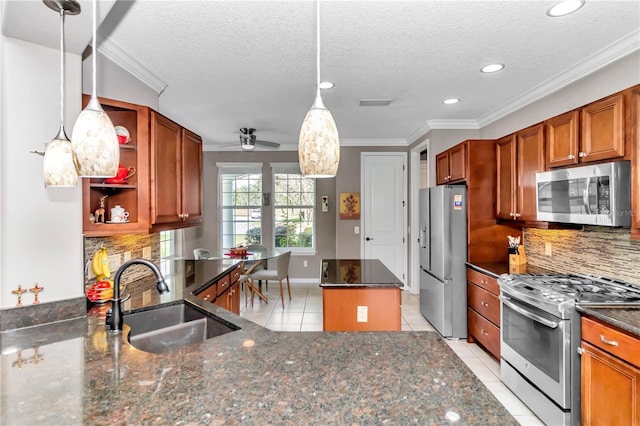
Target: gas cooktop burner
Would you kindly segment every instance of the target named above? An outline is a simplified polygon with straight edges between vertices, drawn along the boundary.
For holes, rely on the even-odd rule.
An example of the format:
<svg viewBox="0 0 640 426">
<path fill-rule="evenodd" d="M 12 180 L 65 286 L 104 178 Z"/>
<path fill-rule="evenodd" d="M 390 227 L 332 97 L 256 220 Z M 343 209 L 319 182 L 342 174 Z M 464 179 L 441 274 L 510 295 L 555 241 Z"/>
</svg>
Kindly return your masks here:
<svg viewBox="0 0 640 426">
<path fill-rule="evenodd" d="M 541 275 L 521 274 L 523 275 L 503 275 L 499 281 L 501 287 L 510 289 L 512 294 L 523 295 L 532 300 L 538 300 L 547 304 L 562 304 L 572 300 L 579 303 L 640 303 L 640 287 L 632 284 L 598 276 L 575 274 Z"/>
</svg>

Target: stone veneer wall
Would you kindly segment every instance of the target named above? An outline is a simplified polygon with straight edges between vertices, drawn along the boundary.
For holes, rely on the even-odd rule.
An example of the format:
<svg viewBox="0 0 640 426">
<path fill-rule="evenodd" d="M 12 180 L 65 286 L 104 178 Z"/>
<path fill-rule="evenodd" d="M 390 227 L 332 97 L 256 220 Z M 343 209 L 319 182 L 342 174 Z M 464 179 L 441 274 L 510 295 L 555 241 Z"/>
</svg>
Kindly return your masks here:
<svg viewBox="0 0 640 426">
<path fill-rule="evenodd" d="M 123 263 L 124 252 L 131 252 L 131 258 L 143 258 L 143 247 L 151 247 L 151 257 L 148 259 L 160 266 L 160 233 L 153 233 L 149 234 L 135 234 L 107 237 L 85 237 L 84 242 L 85 272 L 85 282 L 88 283 L 95 281 L 93 274 L 90 270 L 93 253 L 103 245 L 107 248 L 109 256 L 120 255 L 120 263 Z M 122 282 L 126 283 L 137 280 L 144 277 L 152 275 L 151 270 L 144 266 L 133 265 L 123 273 Z M 117 268 L 113 268 L 111 278 L 113 278 Z"/>
<path fill-rule="evenodd" d="M 525 251 L 530 264 L 563 273 L 585 273 L 614 278 L 640 285 L 640 241 L 630 240 L 630 231 L 625 229 L 590 226 L 585 226 L 583 230 L 547 230 L 527 228 L 523 232 Z M 552 256 L 545 255 L 545 243 L 552 243 Z"/>
</svg>

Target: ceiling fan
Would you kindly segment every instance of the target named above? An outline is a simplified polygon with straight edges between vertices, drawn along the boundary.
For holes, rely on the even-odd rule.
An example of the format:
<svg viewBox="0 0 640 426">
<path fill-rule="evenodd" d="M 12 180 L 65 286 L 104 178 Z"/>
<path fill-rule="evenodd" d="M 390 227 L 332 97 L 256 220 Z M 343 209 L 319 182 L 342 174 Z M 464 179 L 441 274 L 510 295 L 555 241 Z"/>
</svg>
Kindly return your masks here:
<svg viewBox="0 0 640 426">
<path fill-rule="evenodd" d="M 250 151 L 254 149 L 256 145 L 275 149 L 280 147 L 280 144 L 275 142 L 261 140 L 257 140 L 255 135 L 256 129 L 254 128 L 239 128 L 240 133 L 239 136 L 242 150 Z"/>
</svg>

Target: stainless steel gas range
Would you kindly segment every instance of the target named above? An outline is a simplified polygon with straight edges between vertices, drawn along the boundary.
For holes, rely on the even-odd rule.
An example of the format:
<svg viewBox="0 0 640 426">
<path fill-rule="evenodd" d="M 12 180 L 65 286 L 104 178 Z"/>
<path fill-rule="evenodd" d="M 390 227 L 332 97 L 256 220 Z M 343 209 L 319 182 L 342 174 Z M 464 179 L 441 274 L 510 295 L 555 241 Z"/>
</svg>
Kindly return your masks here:
<svg viewBox="0 0 640 426">
<path fill-rule="evenodd" d="M 580 425 L 580 357 L 578 350 L 580 343 L 580 318 L 575 309 L 575 304 L 640 304 L 640 286 L 601 277 L 580 274 L 558 275 L 504 275 L 498 279 L 501 292 L 501 379 L 546 425 Z"/>
</svg>

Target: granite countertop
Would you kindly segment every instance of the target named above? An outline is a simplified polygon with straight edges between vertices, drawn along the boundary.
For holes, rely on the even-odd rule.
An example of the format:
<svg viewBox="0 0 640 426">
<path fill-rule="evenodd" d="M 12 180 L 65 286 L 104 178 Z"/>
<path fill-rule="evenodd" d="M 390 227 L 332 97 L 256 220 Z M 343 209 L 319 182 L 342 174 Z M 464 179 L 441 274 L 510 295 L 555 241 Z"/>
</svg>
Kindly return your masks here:
<svg viewBox="0 0 640 426">
<path fill-rule="evenodd" d="M 322 259 L 321 277 L 320 286 L 325 287 L 338 288 L 342 287 L 347 288 L 360 287 L 379 288 L 390 287 L 395 288 L 402 287 L 403 283 L 378 259 Z"/>
<path fill-rule="evenodd" d="M 577 304 L 576 308 L 581 314 L 591 316 L 611 325 L 628 332 L 640 338 L 640 305 L 599 305 Z"/>
<path fill-rule="evenodd" d="M 0 423 L 4 425 L 106 424 L 248 424 L 451 424 L 446 416 L 460 415 L 459 425 L 517 425 L 516 421 L 435 332 L 281 332 L 271 331 L 191 295 L 201 283 L 189 272 L 186 288 L 174 292 L 223 319 L 239 326 L 239 330 L 163 354 L 151 354 L 136 349 L 120 336 L 106 334 L 102 316 L 95 313 L 83 318 L 2 333 L 1 410 Z"/>
<path fill-rule="evenodd" d="M 471 268 L 487 275 L 498 278 L 503 274 L 509 274 L 509 266 L 507 262 L 466 262 L 466 265 Z M 542 274 L 551 274 L 556 272 L 534 265 L 526 264 L 519 267 L 519 273 Z"/>
</svg>

